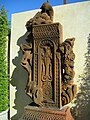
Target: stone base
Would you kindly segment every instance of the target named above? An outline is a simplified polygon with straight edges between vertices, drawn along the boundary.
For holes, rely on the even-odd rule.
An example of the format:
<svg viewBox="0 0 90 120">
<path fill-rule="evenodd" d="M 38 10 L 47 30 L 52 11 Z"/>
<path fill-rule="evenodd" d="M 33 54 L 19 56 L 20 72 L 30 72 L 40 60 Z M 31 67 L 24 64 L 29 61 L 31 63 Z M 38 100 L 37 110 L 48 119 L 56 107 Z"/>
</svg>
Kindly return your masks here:
<svg viewBox="0 0 90 120">
<path fill-rule="evenodd" d="M 45 108 L 34 107 L 30 106 L 26 106 L 24 111 L 23 116 L 18 120 L 74 120 L 70 112 L 70 109 L 67 107 L 65 107 L 65 108 L 61 110 L 57 110 Z"/>
</svg>

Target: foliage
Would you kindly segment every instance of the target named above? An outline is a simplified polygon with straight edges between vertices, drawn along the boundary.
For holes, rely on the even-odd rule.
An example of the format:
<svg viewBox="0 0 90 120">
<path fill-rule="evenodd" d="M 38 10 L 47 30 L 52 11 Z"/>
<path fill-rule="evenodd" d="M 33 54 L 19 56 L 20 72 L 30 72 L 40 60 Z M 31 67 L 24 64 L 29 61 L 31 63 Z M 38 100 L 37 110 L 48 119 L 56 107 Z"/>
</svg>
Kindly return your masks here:
<svg viewBox="0 0 90 120">
<path fill-rule="evenodd" d="M 7 57 L 6 53 L 7 49 L 6 51 L 7 46 L 7 42 L 8 38 L 7 40 L 8 32 L 8 26 L 7 13 L 5 9 L 4 10 L 4 6 L 3 5 L 0 11 L 0 112 L 6 110 L 8 107 L 8 102 L 9 104 L 8 99 L 8 68 Z"/>
<path fill-rule="evenodd" d="M 81 120 L 79 119 L 84 120 L 90 120 L 90 114 L 89 116 L 90 112 L 90 33 L 89 35 L 87 45 L 87 53 L 85 55 L 85 66 L 83 75 L 80 76 L 81 82 L 80 89 L 80 93 L 79 91 L 76 97 L 76 99 L 74 103 L 75 103 L 75 105 L 72 109 L 72 113 L 75 119 L 76 120 Z"/>
</svg>

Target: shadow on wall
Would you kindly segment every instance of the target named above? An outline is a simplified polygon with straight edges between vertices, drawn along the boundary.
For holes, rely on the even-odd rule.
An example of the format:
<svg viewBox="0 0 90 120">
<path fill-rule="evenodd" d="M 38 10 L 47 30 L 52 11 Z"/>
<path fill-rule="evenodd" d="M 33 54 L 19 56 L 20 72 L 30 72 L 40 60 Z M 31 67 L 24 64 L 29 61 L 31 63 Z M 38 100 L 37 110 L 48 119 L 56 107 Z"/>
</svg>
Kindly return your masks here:
<svg viewBox="0 0 90 120">
<path fill-rule="evenodd" d="M 76 98 L 75 102 L 74 100 L 75 105 L 72 109 L 72 114 L 75 120 L 90 120 L 90 33 L 89 35 L 87 45 L 87 54 L 86 52 L 84 58 L 85 56 L 85 62 L 83 74 L 80 76 L 80 81 L 77 81 L 81 83 L 80 88 L 79 87 L 80 91 L 77 95 Z"/>
<path fill-rule="evenodd" d="M 31 97 L 28 97 L 25 93 L 25 89 L 28 77 L 27 71 L 24 70 L 24 69 L 20 64 L 22 58 L 22 54 L 23 55 L 21 50 L 18 51 L 18 56 L 13 59 L 12 62 L 16 67 L 13 72 L 12 74 L 11 81 L 11 85 L 15 87 L 16 87 L 15 100 L 14 99 L 15 106 L 13 108 L 17 110 L 17 114 L 16 114 L 10 119 L 13 120 L 17 120 L 21 117 L 23 113 L 24 107 L 32 102 L 33 101 L 29 98 Z M 17 44 L 20 48 L 20 44 L 22 44 L 26 43 L 27 33 L 24 34 L 24 35 L 20 37 L 17 41 Z"/>
</svg>

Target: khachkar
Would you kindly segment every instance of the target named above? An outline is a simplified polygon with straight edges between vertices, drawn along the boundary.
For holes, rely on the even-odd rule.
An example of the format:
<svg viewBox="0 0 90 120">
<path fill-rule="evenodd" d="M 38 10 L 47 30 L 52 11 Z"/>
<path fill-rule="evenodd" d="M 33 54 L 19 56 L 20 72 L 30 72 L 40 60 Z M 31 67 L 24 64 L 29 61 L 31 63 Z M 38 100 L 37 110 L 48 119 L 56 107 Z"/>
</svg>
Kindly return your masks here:
<svg viewBox="0 0 90 120">
<path fill-rule="evenodd" d="M 27 95 L 31 97 L 33 101 L 33 106 L 31 105 L 26 106 L 25 109 L 24 113 L 21 119 L 22 120 L 73 120 L 73 119 L 70 113 L 70 109 L 66 107 L 64 109 L 60 110 L 61 107 L 65 105 L 71 102 L 71 101 L 74 97 L 75 96 L 77 87 L 75 86 L 73 82 L 74 74 L 74 60 L 75 56 L 73 52 L 74 38 L 72 38 L 68 39 L 63 42 L 62 41 L 62 27 L 60 23 L 53 23 L 53 14 L 54 14 L 52 6 L 48 3 L 44 3 L 41 8 L 41 12 L 39 12 L 31 19 L 26 23 L 27 32 L 28 32 L 27 40 L 27 44 L 25 44 L 21 45 L 21 50 L 23 51 L 23 55 L 21 63 L 22 66 L 27 70 L 28 74 L 28 79 L 25 91 Z"/>
</svg>

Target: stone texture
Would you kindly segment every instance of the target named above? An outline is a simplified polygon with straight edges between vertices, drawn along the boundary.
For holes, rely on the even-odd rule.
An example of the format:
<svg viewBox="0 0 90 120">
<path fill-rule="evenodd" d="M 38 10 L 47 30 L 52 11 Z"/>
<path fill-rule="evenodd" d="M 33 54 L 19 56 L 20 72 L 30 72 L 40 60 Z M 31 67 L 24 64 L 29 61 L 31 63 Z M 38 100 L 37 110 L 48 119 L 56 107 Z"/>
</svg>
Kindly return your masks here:
<svg viewBox="0 0 90 120">
<path fill-rule="evenodd" d="M 26 43 L 28 44 L 21 44 L 21 49 L 23 53 L 22 62 L 21 60 L 21 65 L 27 70 L 28 74 L 28 79 L 25 91 L 27 95 L 29 95 L 35 103 L 41 106 L 51 106 L 59 108 L 62 106 L 61 103 L 61 59 L 59 47 L 62 42 L 62 27 L 60 23 L 52 23 L 54 24 L 34 25 L 33 25 L 32 29 L 32 33 L 33 39 L 31 39 Z M 31 40 L 31 42 L 29 41 Z"/>
<path fill-rule="evenodd" d="M 72 116 L 71 117 L 70 109 L 67 107 L 66 107 L 61 110 L 56 110 L 53 108 L 54 109 L 44 108 L 36 107 L 32 106 L 34 107 L 28 106 L 27 105 L 24 109 L 24 112 L 22 116 L 19 120 L 74 120 Z"/>
<path fill-rule="evenodd" d="M 71 101 L 74 97 L 76 93 L 76 87 L 73 83 L 74 73 L 74 60 L 75 56 L 73 52 L 74 38 L 68 39 L 63 42 L 62 37 L 62 27 L 60 23 L 44 22 L 43 20 L 47 21 L 48 16 L 53 22 L 52 17 L 53 15 L 49 13 L 53 12 L 53 8 L 51 11 L 52 6 L 49 6 L 49 11 L 48 8 L 48 3 L 45 3 L 43 7 L 41 7 L 42 11 L 35 16 L 26 23 L 26 26 L 28 34 L 27 39 L 27 43 L 25 44 L 21 44 L 21 49 L 23 53 L 21 64 L 27 71 L 28 73 L 28 78 L 26 87 L 25 91 L 28 96 L 30 96 L 34 103 L 35 105 L 39 107 L 32 107 L 30 106 L 25 108 L 24 115 L 22 116 L 22 120 L 68 120 L 73 119 L 70 115 L 70 113 L 69 108 L 64 108 L 64 109 L 60 111 L 59 109 L 63 106 L 71 102 Z"/>
</svg>

